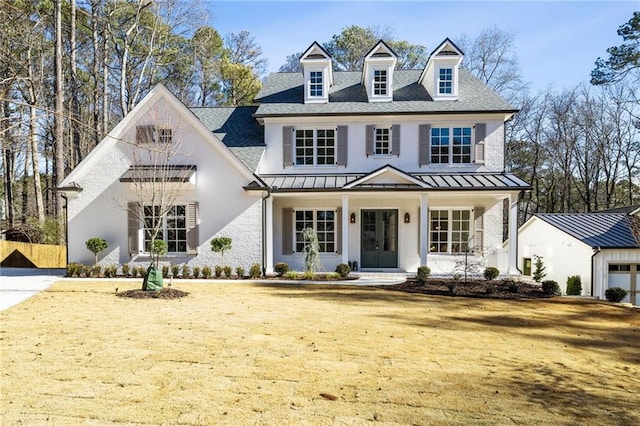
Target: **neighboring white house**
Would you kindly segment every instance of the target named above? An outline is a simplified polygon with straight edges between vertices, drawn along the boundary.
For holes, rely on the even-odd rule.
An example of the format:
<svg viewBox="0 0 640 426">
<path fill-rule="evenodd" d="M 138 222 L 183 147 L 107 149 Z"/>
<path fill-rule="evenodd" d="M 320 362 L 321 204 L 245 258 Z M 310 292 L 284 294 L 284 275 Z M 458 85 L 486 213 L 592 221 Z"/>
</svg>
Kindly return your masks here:
<svg viewBox="0 0 640 426">
<path fill-rule="evenodd" d="M 603 212 L 558 214 L 536 214 L 519 229 L 518 260 L 524 275 L 532 275 L 535 270 L 535 256 L 540 256 L 546 269 L 546 279 L 557 281 L 565 294 L 568 276 L 577 275 L 581 276 L 583 294 L 604 298 L 606 289 L 612 287 L 620 287 L 626 289 L 628 293 L 625 301 L 640 305 L 640 215 L 640 206 Z"/>
<path fill-rule="evenodd" d="M 424 70 L 395 70 L 397 55 L 381 40 L 365 55 L 363 72 L 335 72 L 330 55 L 315 42 L 299 58 L 303 72 L 270 74 L 256 98 L 257 106 L 230 108 L 187 108 L 161 85 L 153 89 L 60 185 L 68 198 L 69 260 L 90 263 L 92 254 L 83 246 L 88 237 L 99 236 L 110 242 L 108 252 L 101 254 L 103 263 L 148 262 L 146 223 L 162 219 L 162 237 L 171 243 L 165 262 L 195 266 L 220 264 L 220 259 L 210 251 L 210 240 L 216 236 L 231 236 L 234 248 L 225 255 L 225 264 L 247 267 L 257 261 L 268 274 L 276 262 L 287 262 L 296 270 L 302 269 L 302 229 L 312 226 L 318 234 L 323 268 L 331 271 L 340 263 L 358 264 L 360 270 L 415 272 L 420 265 L 429 265 L 434 273 L 450 274 L 466 253 L 472 261 L 502 267 L 502 272 L 516 274 L 517 204 L 518 194 L 530 186 L 504 170 L 505 123 L 518 111 L 460 65 L 464 55 L 448 38 L 433 51 Z M 176 155 L 163 170 L 174 192 L 176 209 L 157 219 L 149 205 L 158 178 L 152 157 L 141 153 L 169 145 Z M 509 246 L 502 250 L 505 203 L 508 207 Z M 140 197 L 141 180 L 148 187 L 144 197 Z"/>
</svg>

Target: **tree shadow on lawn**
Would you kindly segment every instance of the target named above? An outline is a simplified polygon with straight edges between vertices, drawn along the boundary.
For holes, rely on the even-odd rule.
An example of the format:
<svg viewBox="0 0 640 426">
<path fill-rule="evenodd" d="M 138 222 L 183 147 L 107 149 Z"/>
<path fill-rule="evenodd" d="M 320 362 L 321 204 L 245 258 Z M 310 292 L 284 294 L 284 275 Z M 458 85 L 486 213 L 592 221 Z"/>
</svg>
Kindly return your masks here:
<svg viewBox="0 0 640 426">
<path fill-rule="evenodd" d="M 640 424 L 640 417 L 638 409 L 638 396 L 635 390 L 620 387 L 611 391 L 603 391 L 604 384 L 597 382 L 599 376 L 594 378 L 588 375 L 571 370 L 561 363 L 538 365 L 523 365 L 514 360 L 511 365 L 506 365 L 515 373 L 510 380 L 506 380 L 494 384 L 508 392 L 514 392 L 525 397 L 535 404 L 543 406 L 551 412 L 560 416 L 571 424 L 581 424 L 604 423 L 625 425 Z M 599 394 L 593 390 L 600 390 Z M 581 374 L 585 377 L 575 376 Z"/>
</svg>

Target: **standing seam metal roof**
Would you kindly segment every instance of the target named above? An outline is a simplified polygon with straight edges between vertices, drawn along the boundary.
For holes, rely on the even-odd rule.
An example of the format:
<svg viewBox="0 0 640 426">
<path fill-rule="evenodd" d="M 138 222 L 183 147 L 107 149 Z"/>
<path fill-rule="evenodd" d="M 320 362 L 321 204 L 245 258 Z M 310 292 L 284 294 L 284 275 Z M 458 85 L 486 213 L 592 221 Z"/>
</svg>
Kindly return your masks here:
<svg viewBox="0 0 640 426">
<path fill-rule="evenodd" d="M 640 244 L 636 239 L 632 230 L 630 222 L 633 218 L 626 214 L 622 213 L 567 213 L 563 214 L 536 214 L 537 217 L 588 245 L 592 247 L 609 248 L 640 248 Z"/>
</svg>

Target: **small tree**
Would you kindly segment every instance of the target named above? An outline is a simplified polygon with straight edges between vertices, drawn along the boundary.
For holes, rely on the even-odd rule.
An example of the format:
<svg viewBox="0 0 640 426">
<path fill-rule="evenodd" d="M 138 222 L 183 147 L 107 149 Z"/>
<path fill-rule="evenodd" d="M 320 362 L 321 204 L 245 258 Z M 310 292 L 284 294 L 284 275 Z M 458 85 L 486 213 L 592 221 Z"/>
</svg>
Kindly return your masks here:
<svg viewBox="0 0 640 426">
<path fill-rule="evenodd" d="M 543 262 L 541 256 L 535 255 L 534 254 L 535 262 L 535 269 L 533 275 L 533 279 L 537 282 L 541 282 L 543 278 L 545 278 L 547 275 L 545 271 L 546 267 Z"/>
<path fill-rule="evenodd" d="M 575 275 L 567 278 L 567 282 L 566 293 L 568 295 L 580 295 L 582 292 L 581 278 L 579 275 Z"/>
<path fill-rule="evenodd" d="M 95 259 L 94 265 L 98 263 L 98 254 L 104 250 L 108 247 L 107 241 L 101 238 L 97 237 L 92 237 L 86 241 L 86 245 L 87 249 L 94 253 Z"/>
<path fill-rule="evenodd" d="M 152 266 L 157 267 L 158 265 L 160 256 L 161 256 L 167 253 L 168 247 L 167 243 L 163 240 L 157 240 L 156 238 L 153 242 L 151 253 L 151 262 Z"/>
<path fill-rule="evenodd" d="M 228 237 L 218 237 L 211 240 L 211 247 L 212 251 L 217 253 L 221 253 L 222 261 L 224 267 L 224 252 L 232 249 L 232 239 Z"/>
<path fill-rule="evenodd" d="M 320 250 L 319 248 L 319 244 L 316 232 L 313 228 L 305 228 L 302 232 L 302 237 L 305 244 L 303 250 L 303 259 L 305 267 L 305 272 L 309 273 L 313 273 L 320 266 L 319 255 Z"/>
</svg>

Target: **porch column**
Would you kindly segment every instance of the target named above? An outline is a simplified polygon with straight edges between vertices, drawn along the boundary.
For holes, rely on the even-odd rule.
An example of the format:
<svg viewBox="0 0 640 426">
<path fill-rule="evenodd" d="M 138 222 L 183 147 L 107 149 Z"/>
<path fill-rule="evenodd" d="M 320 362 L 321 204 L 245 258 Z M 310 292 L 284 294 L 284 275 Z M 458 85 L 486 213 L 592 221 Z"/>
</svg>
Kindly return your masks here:
<svg viewBox="0 0 640 426">
<path fill-rule="evenodd" d="M 420 208 L 419 227 L 420 233 L 419 237 L 420 245 L 420 265 L 424 267 L 427 263 L 427 257 L 429 244 L 428 243 L 428 198 L 427 194 L 421 194 L 420 203 Z"/>
<path fill-rule="evenodd" d="M 510 206 L 509 213 L 508 234 L 509 240 L 509 262 L 508 273 L 518 275 L 521 273 L 517 268 L 517 252 L 518 228 L 517 224 L 518 218 L 518 195 L 511 194 L 509 197 L 509 202 Z"/>
<path fill-rule="evenodd" d="M 349 217 L 349 195 L 342 195 L 342 210 L 341 214 L 342 228 L 342 263 L 348 264 L 349 260 L 349 228 L 350 224 Z"/>
<path fill-rule="evenodd" d="M 273 267 L 273 202 L 273 196 L 269 196 L 265 201 L 265 213 L 264 217 L 265 222 L 263 225 L 265 228 L 265 240 L 264 244 L 265 256 L 264 255 L 265 263 L 265 270 L 266 274 L 271 274 L 274 272 Z"/>
</svg>

